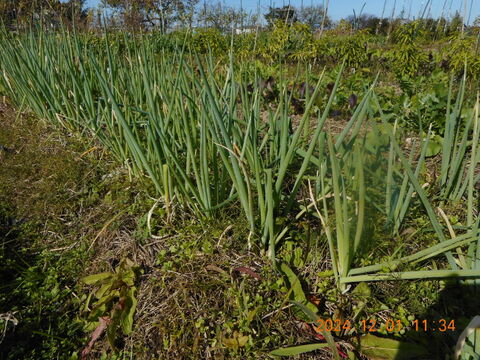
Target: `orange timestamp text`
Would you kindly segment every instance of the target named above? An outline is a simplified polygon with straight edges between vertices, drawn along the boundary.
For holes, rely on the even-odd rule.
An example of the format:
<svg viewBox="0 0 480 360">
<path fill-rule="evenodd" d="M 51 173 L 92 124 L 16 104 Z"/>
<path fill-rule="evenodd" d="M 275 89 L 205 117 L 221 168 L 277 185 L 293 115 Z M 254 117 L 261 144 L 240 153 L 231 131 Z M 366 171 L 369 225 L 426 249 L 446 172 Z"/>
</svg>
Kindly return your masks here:
<svg viewBox="0 0 480 360">
<path fill-rule="evenodd" d="M 443 318 L 436 320 L 414 320 L 412 326 L 414 331 L 421 331 L 426 332 L 430 331 L 435 332 L 435 331 L 442 332 L 455 331 L 456 329 L 455 320 L 448 320 Z"/>
<path fill-rule="evenodd" d="M 321 332 L 325 331 L 330 332 L 348 332 L 353 329 L 363 333 L 382 331 L 393 332 L 400 332 L 406 328 L 407 328 L 401 320 L 391 319 L 387 319 L 381 322 L 373 318 L 354 322 L 350 320 L 333 319 L 327 318 L 329 319 L 318 319 L 313 326 L 316 332 Z M 408 328 L 414 331 L 421 331 L 425 332 L 432 331 L 444 332 L 456 330 L 455 320 L 440 319 L 438 320 L 414 320 Z"/>
<path fill-rule="evenodd" d="M 405 327 L 400 320 L 388 319 L 381 323 L 374 319 L 362 320 L 355 322 L 350 321 L 352 320 L 328 319 L 318 319 L 314 327 L 316 331 L 320 332 L 324 331 L 331 332 L 338 332 L 343 331 L 348 332 L 353 329 L 359 332 L 377 332 L 382 328 L 389 332 L 399 332 Z"/>
</svg>

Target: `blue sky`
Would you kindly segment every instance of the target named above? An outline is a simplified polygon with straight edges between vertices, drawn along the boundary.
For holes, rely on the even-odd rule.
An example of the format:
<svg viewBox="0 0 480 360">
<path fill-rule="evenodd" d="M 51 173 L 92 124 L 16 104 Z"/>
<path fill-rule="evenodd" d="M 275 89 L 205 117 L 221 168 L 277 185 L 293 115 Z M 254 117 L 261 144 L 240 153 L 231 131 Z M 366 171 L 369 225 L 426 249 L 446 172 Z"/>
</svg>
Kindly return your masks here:
<svg viewBox="0 0 480 360">
<path fill-rule="evenodd" d="M 397 15 L 404 9 L 406 15 L 411 14 L 411 17 L 418 17 L 422 9 L 428 4 L 427 12 L 430 9 L 430 14 L 435 17 L 440 15 L 445 3 L 444 15 L 454 14 L 456 10 L 460 10 L 463 15 L 464 0 L 386 0 L 386 5 L 385 16 L 390 16 L 395 3 L 396 3 L 396 13 Z M 385 0 L 329 0 L 329 15 L 336 20 L 353 14 L 353 10 L 359 14 L 364 4 L 366 4 L 362 12 L 381 16 Z M 313 5 L 323 4 L 327 0 L 222 0 L 222 2 L 228 5 L 238 7 L 242 6 L 249 12 L 256 13 L 259 2 L 261 14 L 265 13 L 270 5 L 281 6 L 290 4 L 295 6 L 308 5 L 315 4 Z M 467 4 L 467 14 L 470 13 L 470 23 L 475 17 L 480 15 L 480 0 L 466 0 Z M 100 0 L 87 0 L 87 6 L 96 6 Z M 216 4 L 217 0 L 212 1 Z M 199 1 L 203 4 L 203 0 Z"/>
</svg>

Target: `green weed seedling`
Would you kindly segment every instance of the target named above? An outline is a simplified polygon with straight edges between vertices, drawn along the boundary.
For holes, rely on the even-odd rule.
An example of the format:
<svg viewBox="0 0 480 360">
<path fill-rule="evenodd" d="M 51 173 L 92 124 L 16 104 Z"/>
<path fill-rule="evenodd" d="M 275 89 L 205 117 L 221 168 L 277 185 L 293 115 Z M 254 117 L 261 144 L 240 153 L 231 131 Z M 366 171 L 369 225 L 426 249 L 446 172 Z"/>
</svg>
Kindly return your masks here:
<svg viewBox="0 0 480 360">
<path fill-rule="evenodd" d="M 123 259 L 113 272 L 107 272 L 91 275 L 83 278 L 82 282 L 88 285 L 93 285 L 97 287 L 88 296 L 83 311 L 89 313 L 86 319 L 85 331 L 90 331 L 106 325 L 107 339 L 112 349 L 116 350 L 115 344 L 120 331 L 125 335 L 129 335 L 132 331 L 133 323 L 133 318 L 137 303 L 135 282 L 138 276 L 139 268 L 130 259 Z"/>
</svg>

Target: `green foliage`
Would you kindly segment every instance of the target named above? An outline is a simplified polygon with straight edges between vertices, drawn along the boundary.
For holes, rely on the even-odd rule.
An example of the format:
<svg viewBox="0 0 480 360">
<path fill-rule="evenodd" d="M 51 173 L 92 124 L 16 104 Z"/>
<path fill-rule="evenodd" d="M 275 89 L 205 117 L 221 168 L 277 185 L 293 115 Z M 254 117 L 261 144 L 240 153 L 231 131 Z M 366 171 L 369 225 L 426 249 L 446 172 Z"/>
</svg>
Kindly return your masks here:
<svg viewBox="0 0 480 360">
<path fill-rule="evenodd" d="M 29 27 L 41 22 L 48 23 L 49 27 L 69 24 L 70 26 L 74 20 L 78 28 L 87 22 L 89 15 L 85 7 L 85 0 L 68 0 L 64 1 L 56 0 L 41 0 L 33 1 L 17 0 L 13 1 L 9 0 L 2 0 L 0 3 L 0 21 L 6 26 L 11 28 L 24 26 Z"/>
<path fill-rule="evenodd" d="M 340 35 L 333 37 L 326 36 L 319 39 L 318 41 L 317 56 L 325 62 L 341 63 L 344 59 L 347 66 L 354 68 L 363 68 L 368 66 L 370 57 L 370 51 L 368 47 L 369 36 L 363 31 L 359 31 L 352 34 Z"/>
<path fill-rule="evenodd" d="M 281 271 L 285 276 L 290 287 L 291 291 L 291 296 L 293 300 L 304 305 L 309 309 L 315 313 L 318 311 L 317 307 L 312 303 L 308 301 L 303 289 L 302 284 L 300 280 L 290 267 L 287 264 L 283 263 L 279 266 Z"/>
<path fill-rule="evenodd" d="M 414 344 L 386 338 L 379 337 L 372 334 L 367 334 L 367 335 L 360 337 L 357 345 L 359 353 L 368 358 L 391 360 L 403 360 L 419 358 L 428 355 L 428 352 L 421 346 Z"/>
<path fill-rule="evenodd" d="M 317 343 L 315 344 L 309 344 L 296 346 L 285 348 L 277 349 L 270 352 L 270 355 L 275 356 L 292 356 L 301 354 L 313 351 L 320 349 L 323 349 L 329 346 L 327 343 Z"/>
<path fill-rule="evenodd" d="M 307 352 L 313 351 L 328 346 L 333 354 L 333 359 L 340 360 L 340 357 L 337 346 L 331 332 L 322 330 L 320 332 L 322 336 L 326 339 L 327 343 L 325 344 L 311 344 L 300 346 L 288 347 L 290 348 L 277 349 L 270 353 L 271 355 L 282 356 L 286 356 L 300 354 Z M 298 307 L 304 314 L 308 322 L 313 324 L 314 327 L 317 323 L 317 321 L 322 317 L 317 316 L 315 312 L 308 307 L 301 303 L 294 301 L 291 302 Z"/>
<path fill-rule="evenodd" d="M 399 102 L 395 102 L 392 106 L 399 108 L 402 114 L 401 121 L 402 125 L 408 128 L 424 131 L 430 126 L 435 133 L 442 135 L 445 128 L 445 114 L 447 110 L 448 89 L 445 85 L 449 80 L 447 74 L 436 71 L 429 76 L 413 78 L 406 76 L 401 79 L 400 85 L 404 93 L 401 96 Z"/>
<path fill-rule="evenodd" d="M 204 29 L 198 29 L 193 35 L 192 40 L 192 44 L 194 48 L 198 53 L 203 54 L 207 54 L 210 52 L 217 56 L 221 54 L 225 54 L 228 49 L 228 45 L 227 38 L 223 36 L 220 30 L 212 28 L 206 28 Z"/>
<path fill-rule="evenodd" d="M 272 28 L 266 37 L 263 37 L 260 43 L 259 52 L 262 57 L 269 62 L 273 62 L 284 61 L 285 59 L 292 60 L 310 60 L 314 58 L 315 54 L 315 46 L 311 29 L 306 25 L 296 22 L 292 24 L 277 19 L 273 24 Z"/>
<path fill-rule="evenodd" d="M 257 55 L 258 51 L 258 47 L 257 42 L 259 41 L 257 38 L 257 33 L 253 33 L 238 34 L 234 39 L 234 44 L 233 44 L 235 56 L 241 61 L 245 61 L 247 65 L 251 62 L 251 59 L 255 59 Z"/>
<path fill-rule="evenodd" d="M 441 50 L 443 55 L 449 63 L 450 68 L 458 74 L 461 74 L 466 69 L 468 75 L 476 79 L 480 78 L 480 55 L 477 38 L 474 36 L 467 36 L 463 37 L 453 37 L 449 39 L 450 45 Z"/>
<path fill-rule="evenodd" d="M 478 342 L 480 335 L 480 316 L 475 316 L 467 326 L 461 334 L 456 346 L 455 351 L 455 358 L 462 360 L 473 360 L 478 358 L 478 354 L 480 349 Z"/>
<path fill-rule="evenodd" d="M 81 305 L 74 298 L 75 275 L 81 270 L 82 259 L 85 255 L 84 251 L 78 249 L 60 256 L 48 250 L 38 249 L 38 254 L 32 254 L 31 244 L 26 244 L 24 239 L 36 239 L 38 228 L 32 223 L 24 223 L 18 228 L 10 228 L 7 232 L 3 232 L 3 213 L 0 213 L 0 237 L 4 241 L 0 255 L 0 277 L 2 284 L 2 290 L 0 294 L 0 313 L 10 313 L 18 322 L 15 327 L 13 322 L 0 320 L 0 325 L 4 332 L 1 339 L 0 355 L 1 359 L 29 359 L 33 360 L 54 358 L 60 353 L 66 354 L 70 353 L 80 346 L 83 338 L 81 328 L 78 323 L 71 321 Z"/>
<path fill-rule="evenodd" d="M 405 45 L 414 45 L 419 38 L 422 38 L 423 34 L 423 29 L 420 21 L 414 21 L 405 24 L 397 28 L 393 34 L 392 39 L 393 44 Z"/>
<path fill-rule="evenodd" d="M 394 32 L 393 36 L 394 48 L 388 52 L 386 56 L 390 63 L 390 65 L 398 77 L 407 76 L 414 76 L 424 69 L 428 60 L 428 56 L 421 48 L 419 44 L 418 39 L 422 37 L 422 30 L 420 22 L 416 21 L 401 26 Z"/>
<path fill-rule="evenodd" d="M 179 30 L 171 32 L 167 35 L 163 34 L 160 32 L 151 32 L 143 35 L 148 38 L 151 46 L 158 53 L 166 53 L 174 52 L 176 49 L 181 48 L 184 42 L 191 43 L 193 36 L 191 32 L 184 30 Z"/>
<path fill-rule="evenodd" d="M 139 269 L 130 259 L 123 259 L 113 272 L 106 272 L 88 276 L 81 279 L 84 284 L 98 287 L 93 292 L 89 294 L 85 301 L 83 312 L 89 313 L 85 320 L 85 331 L 91 331 L 99 326 L 99 318 L 108 317 L 107 338 L 112 349 L 116 349 L 116 343 L 120 330 L 124 335 L 128 335 L 132 332 L 133 324 L 133 319 L 137 303 L 136 294 L 137 290 L 135 283 L 138 275 Z M 92 297 L 95 298 L 92 302 Z"/>
</svg>

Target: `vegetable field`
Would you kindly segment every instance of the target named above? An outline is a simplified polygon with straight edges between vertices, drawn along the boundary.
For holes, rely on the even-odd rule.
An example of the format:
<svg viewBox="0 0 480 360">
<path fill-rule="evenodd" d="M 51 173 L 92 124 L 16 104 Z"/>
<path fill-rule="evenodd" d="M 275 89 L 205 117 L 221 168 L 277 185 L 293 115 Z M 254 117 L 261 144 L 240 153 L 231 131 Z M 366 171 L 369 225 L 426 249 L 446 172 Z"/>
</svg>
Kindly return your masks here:
<svg viewBox="0 0 480 360">
<path fill-rule="evenodd" d="M 21 32 L 3 30 L 0 40 L 0 90 L 6 104 L 19 114 L 42 126 L 77 149 L 74 158 L 95 163 L 87 190 L 71 191 L 64 201 L 79 209 L 109 206 L 89 232 L 78 229 L 67 243 L 45 242 L 45 237 L 35 235 L 37 252 L 57 251 L 81 265 L 51 285 L 60 292 L 58 317 L 68 300 L 68 316 L 77 328 L 37 325 L 27 330 L 41 335 L 33 350 L 27 345 L 16 353 L 1 349 L 2 358 L 47 358 L 55 348 L 61 358 L 250 359 L 285 357 L 312 359 L 478 359 L 478 286 L 480 279 L 480 102 L 479 93 L 480 63 L 478 26 L 441 36 L 419 20 L 396 26 L 387 36 L 354 29 L 345 23 L 319 34 L 298 23 L 276 22 L 267 30 L 237 35 L 206 29 L 174 32 L 170 34 L 119 32 L 106 27 L 96 32 L 38 29 Z M 15 330 L 30 318 L 3 295 L 0 318 L 7 346 L 15 346 Z M 6 220 L 0 234 L 29 231 Z M 19 155 L 7 153 L 9 139 L 2 138 L 1 159 Z M 59 228 L 66 226 L 65 210 L 54 215 Z M 2 260 L 10 259 L 6 249 L 13 240 L 4 242 Z M 1 268 L 6 279 L 13 259 Z M 19 284 L 25 285 L 23 270 L 18 270 Z M 47 285 L 36 290 L 51 294 L 52 288 Z M 45 267 L 58 261 L 42 257 Z"/>
</svg>

